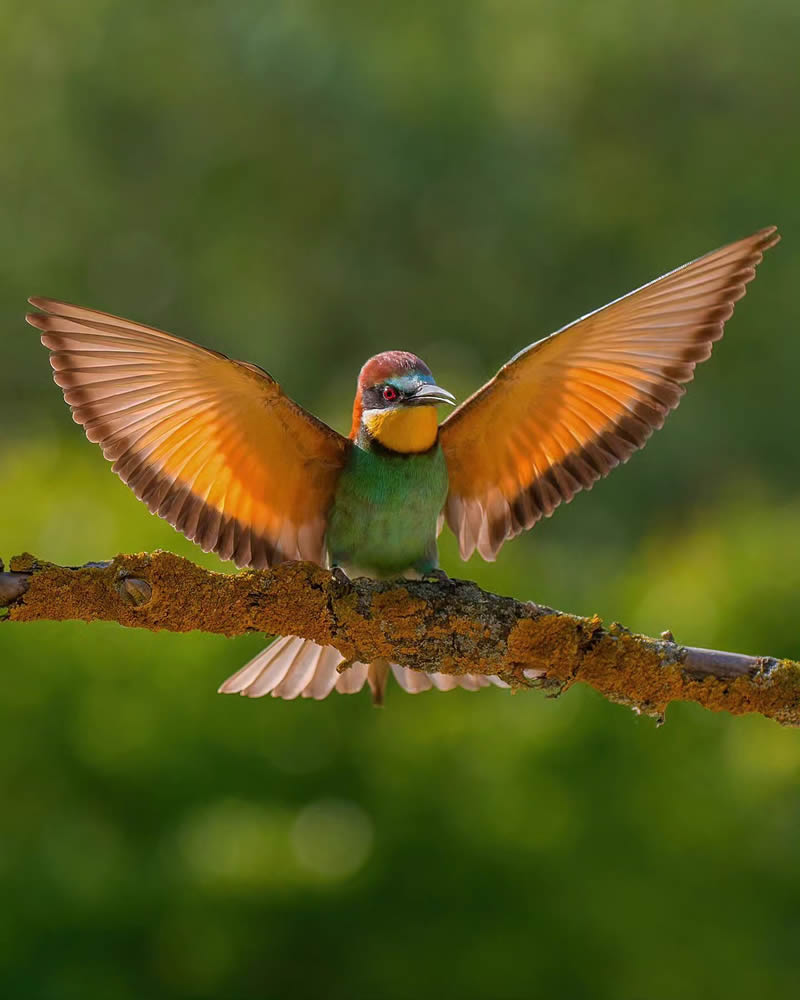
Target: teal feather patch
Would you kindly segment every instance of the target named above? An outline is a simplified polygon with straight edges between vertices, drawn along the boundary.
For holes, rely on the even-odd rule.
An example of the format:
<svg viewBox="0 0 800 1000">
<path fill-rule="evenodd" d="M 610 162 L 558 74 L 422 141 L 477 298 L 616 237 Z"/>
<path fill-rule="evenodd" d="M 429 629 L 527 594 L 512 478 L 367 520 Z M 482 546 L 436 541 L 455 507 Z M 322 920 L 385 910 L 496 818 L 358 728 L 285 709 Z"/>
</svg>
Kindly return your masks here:
<svg viewBox="0 0 800 1000">
<path fill-rule="evenodd" d="M 437 566 L 436 527 L 448 492 L 448 475 L 444 457 L 438 443 L 426 453 L 401 456 L 382 451 L 354 447 L 339 480 L 328 523 L 327 544 L 331 564 L 356 567 L 377 577 L 398 576 L 411 569 L 424 574 Z"/>
</svg>

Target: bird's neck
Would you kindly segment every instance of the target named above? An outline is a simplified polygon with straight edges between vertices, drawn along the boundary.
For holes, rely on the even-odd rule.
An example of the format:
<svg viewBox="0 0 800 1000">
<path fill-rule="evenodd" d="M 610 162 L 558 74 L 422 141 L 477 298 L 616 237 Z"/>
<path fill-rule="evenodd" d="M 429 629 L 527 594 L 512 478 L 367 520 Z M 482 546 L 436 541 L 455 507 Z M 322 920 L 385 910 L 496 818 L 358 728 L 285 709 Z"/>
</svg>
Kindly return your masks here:
<svg viewBox="0 0 800 1000">
<path fill-rule="evenodd" d="M 438 432 L 438 415 L 435 406 L 412 406 L 393 409 L 362 410 L 356 440 L 363 445 L 375 442 L 386 450 L 401 454 L 414 454 L 426 452 L 436 443 Z"/>
</svg>

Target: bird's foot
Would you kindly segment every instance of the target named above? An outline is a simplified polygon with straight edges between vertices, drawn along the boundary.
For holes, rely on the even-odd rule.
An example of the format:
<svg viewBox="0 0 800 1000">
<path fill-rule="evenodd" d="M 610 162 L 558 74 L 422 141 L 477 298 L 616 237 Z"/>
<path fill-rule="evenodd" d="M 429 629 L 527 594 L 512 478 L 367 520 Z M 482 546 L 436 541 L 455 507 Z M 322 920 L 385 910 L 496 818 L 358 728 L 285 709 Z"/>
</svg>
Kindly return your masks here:
<svg viewBox="0 0 800 1000">
<path fill-rule="evenodd" d="M 456 581 L 449 577 L 445 571 L 439 568 L 435 568 L 430 570 L 423 575 L 423 580 L 430 582 L 435 582 L 447 585 L 451 587 L 456 587 Z"/>
<path fill-rule="evenodd" d="M 332 579 L 342 586 L 348 586 L 352 583 L 350 579 L 341 567 L 337 566 L 334 566 L 331 571 Z"/>
</svg>

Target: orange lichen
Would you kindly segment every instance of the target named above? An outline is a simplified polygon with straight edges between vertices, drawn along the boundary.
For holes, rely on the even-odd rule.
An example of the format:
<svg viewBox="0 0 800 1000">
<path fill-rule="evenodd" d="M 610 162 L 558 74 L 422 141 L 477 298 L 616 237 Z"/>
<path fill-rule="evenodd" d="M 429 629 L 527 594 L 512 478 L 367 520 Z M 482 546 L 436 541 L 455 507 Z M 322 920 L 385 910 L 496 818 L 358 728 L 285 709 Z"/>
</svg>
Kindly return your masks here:
<svg viewBox="0 0 800 1000">
<path fill-rule="evenodd" d="M 577 664 L 580 646 L 583 637 L 582 620 L 572 616 L 553 613 L 518 621 L 508 637 L 508 650 L 506 656 L 506 666 L 521 678 L 522 670 L 546 671 L 548 675 L 560 681 L 569 682 Z"/>
<path fill-rule="evenodd" d="M 372 660 L 382 658 L 427 670 L 499 674 L 516 687 L 534 684 L 564 688 L 577 681 L 587 683 L 608 698 L 661 717 L 672 700 L 694 701 L 713 711 L 758 712 L 785 724 L 800 725 L 800 665 L 790 661 L 759 661 L 749 657 L 736 675 L 722 676 L 712 669 L 701 679 L 684 666 L 690 652 L 670 641 L 639 636 L 618 625 L 542 609 L 485 593 L 473 584 L 455 581 L 443 585 L 426 581 L 405 581 L 397 586 L 368 580 L 344 581 L 316 565 L 286 562 L 270 572 L 213 573 L 168 552 L 119 556 L 110 564 L 72 569 L 44 563 L 27 554 L 11 560 L 11 572 L 31 573 L 29 589 L 9 605 L 8 620 L 22 622 L 71 619 L 116 621 L 125 626 L 176 631 L 202 630 L 231 636 L 253 631 L 275 634 L 295 634 L 336 647 L 349 659 Z"/>
</svg>

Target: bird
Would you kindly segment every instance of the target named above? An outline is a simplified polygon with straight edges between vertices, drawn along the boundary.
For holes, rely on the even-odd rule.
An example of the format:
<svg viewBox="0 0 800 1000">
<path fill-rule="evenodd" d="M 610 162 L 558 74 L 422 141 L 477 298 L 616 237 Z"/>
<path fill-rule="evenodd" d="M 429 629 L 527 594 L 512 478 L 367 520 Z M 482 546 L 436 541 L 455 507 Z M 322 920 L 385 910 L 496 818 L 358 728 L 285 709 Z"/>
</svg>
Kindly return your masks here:
<svg viewBox="0 0 800 1000">
<path fill-rule="evenodd" d="M 267 569 L 287 560 L 306 560 L 353 576 L 417 578 L 441 575 L 436 542 L 444 521 L 456 535 L 461 558 L 495 559 L 500 547 L 629 459 L 677 405 L 700 362 L 706 361 L 764 254 L 780 238 L 774 225 L 689 262 L 524 348 L 440 423 L 438 407 L 455 405 L 455 396 L 437 384 L 427 364 L 403 349 L 385 351 L 369 359 L 359 371 L 349 436 L 341 435 L 290 399 L 267 371 L 157 329 L 104 313 L 40 296 L 28 299 L 37 310 L 26 317 L 50 352 L 53 376 L 76 420 L 140 500 L 204 550 L 243 567 Z M 368 686 L 377 705 L 382 703 L 390 675 L 408 692 L 507 685 L 497 677 L 427 673 L 389 662 L 347 663 L 335 648 L 292 635 L 278 638 L 222 684 L 221 693 L 323 700 L 332 692 L 355 693 Z"/>
</svg>

